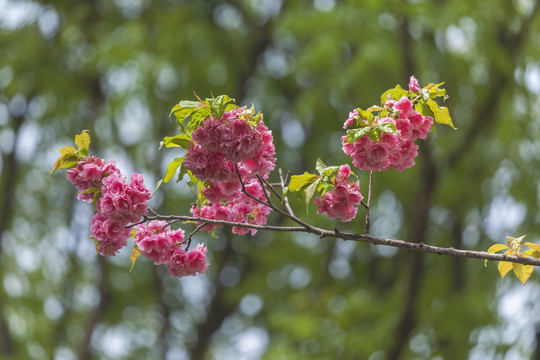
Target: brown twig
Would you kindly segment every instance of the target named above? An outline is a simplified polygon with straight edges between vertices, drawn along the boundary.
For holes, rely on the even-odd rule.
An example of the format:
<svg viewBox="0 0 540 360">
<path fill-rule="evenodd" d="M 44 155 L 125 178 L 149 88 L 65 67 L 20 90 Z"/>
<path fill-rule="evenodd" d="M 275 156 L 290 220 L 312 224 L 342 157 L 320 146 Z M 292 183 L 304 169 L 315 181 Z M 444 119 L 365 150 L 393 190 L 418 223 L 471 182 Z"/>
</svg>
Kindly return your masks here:
<svg viewBox="0 0 540 360">
<path fill-rule="evenodd" d="M 365 206 L 366 210 L 365 229 L 365 234 L 369 234 L 370 230 L 370 211 L 372 196 L 372 191 L 374 172 L 370 171 L 368 194 L 367 204 L 365 204 L 361 203 Z"/>
<path fill-rule="evenodd" d="M 148 216 L 148 220 L 170 220 L 200 222 L 207 224 L 225 225 L 249 228 L 258 230 L 262 230 L 284 232 L 304 232 L 313 234 L 323 238 L 327 237 L 369 243 L 376 245 L 383 245 L 407 249 L 408 250 L 435 254 L 440 255 L 468 258 L 473 258 L 491 261 L 505 261 L 527 265 L 540 266 L 540 259 L 536 259 L 528 257 L 523 257 L 501 254 L 495 254 L 482 251 L 464 250 L 452 248 L 447 248 L 430 245 L 420 242 L 421 243 L 410 242 L 402 240 L 376 237 L 368 234 L 361 234 L 342 232 L 337 229 L 331 230 L 311 226 L 307 227 L 301 226 L 291 227 L 283 226 L 259 225 L 221 220 L 208 219 L 199 217 L 172 215 L 158 215 Z"/>
</svg>

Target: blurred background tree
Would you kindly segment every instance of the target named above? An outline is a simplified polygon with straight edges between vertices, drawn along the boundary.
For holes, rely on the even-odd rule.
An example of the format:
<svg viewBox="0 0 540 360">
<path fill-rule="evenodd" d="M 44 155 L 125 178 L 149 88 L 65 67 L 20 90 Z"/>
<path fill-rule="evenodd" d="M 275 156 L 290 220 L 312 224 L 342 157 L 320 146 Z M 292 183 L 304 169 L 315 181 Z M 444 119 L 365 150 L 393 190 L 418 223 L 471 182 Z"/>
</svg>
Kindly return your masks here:
<svg viewBox="0 0 540 360">
<path fill-rule="evenodd" d="M 341 150 L 342 125 L 351 109 L 379 103 L 379 94 L 398 83 L 406 87 L 410 75 L 417 75 L 421 85 L 445 81 L 450 98 L 447 102 L 458 131 L 440 127 L 422 144 L 416 166 L 403 173 L 392 171 L 376 175 L 372 234 L 437 245 L 482 250 L 510 235 L 529 234 L 527 240 L 537 242 L 540 234 L 539 190 L 540 140 L 540 48 L 538 2 L 534 0 L 444 1 L 411 0 L 313 1 L 246 0 L 226 1 L 120 0 L 28 1 L 2 0 L 0 4 L 0 359 L 473 359 L 520 359 L 537 357 L 540 317 L 536 300 L 540 294 L 536 271 L 525 288 L 514 278 L 501 282 L 494 263 L 484 270 L 482 261 L 441 257 L 300 234 L 260 233 L 255 236 L 231 236 L 229 229 L 218 230 L 218 239 L 197 233 L 196 240 L 209 244 L 211 268 L 204 276 L 176 279 L 146 259 L 140 259 L 130 274 L 129 249 L 108 260 L 96 255 L 89 237 L 90 205 L 75 201 L 76 191 L 57 173 L 47 176 L 58 154 L 52 149 L 71 144 L 75 134 L 89 128 L 93 141 L 91 151 L 106 159 L 116 159 L 124 173 L 141 172 L 151 189 L 164 172 L 167 162 L 179 154 L 172 150 L 157 150 L 162 137 L 176 133 L 174 122 L 167 119 L 170 110 L 177 101 L 226 93 L 243 105 L 255 104 L 273 131 L 279 167 L 294 173 L 312 170 L 318 156 L 331 166 L 350 161 Z M 195 197 L 184 184 L 168 183 L 150 202 L 160 213 L 187 214 Z M 316 225 L 334 227 L 337 223 L 317 214 L 314 205 L 305 219 Z M 343 230 L 363 232 L 361 210 L 357 222 L 336 225 Z M 366 192 L 367 175 L 361 174 L 361 189 Z M 274 216 L 269 222 L 280 223 L 286 221 Z M 292 201 L 301 213 L 303 203 Z"/>
</svg>

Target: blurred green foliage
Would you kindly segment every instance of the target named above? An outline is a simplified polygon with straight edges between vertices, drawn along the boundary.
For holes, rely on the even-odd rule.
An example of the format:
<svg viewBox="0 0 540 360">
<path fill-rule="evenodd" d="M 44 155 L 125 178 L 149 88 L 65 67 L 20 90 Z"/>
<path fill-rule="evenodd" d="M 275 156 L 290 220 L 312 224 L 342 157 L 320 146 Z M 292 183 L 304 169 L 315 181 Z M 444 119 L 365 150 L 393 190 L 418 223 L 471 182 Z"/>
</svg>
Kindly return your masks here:
<svg viewBox="0 0 540 360">
<path fill-rule="evenodd" d="M 446 102 L 458 131 L 442 126 L 422 144 L 416 166 L 403 173 L 392 171 L 376 175 L 372 234 L 445 246 L 483 250 L 509 236 L 528 234 L 529 241 L 538 242 L 539 228 L 538 194 L 540 153 L 539 129 L 540 55 L 538 2 L 534 0 L 444 1 L 249 0 L 219 1 L 127 0 L 25 1 L 0 1 L 0 359 L 307 359 L 527 359 L 535 355 L 538 287 L 536 271 L 523 289 L 516 278 L 500 282 L 494 263 L 484 270 L 482 261 L 447 258 L 299 234 L 259 233 L 255 236 L 231 236 L 229 229 L 218 230 L 218 238 L 197 234 L 195 239 L 209 244 L 212 267 L 206 275 L 178 280 L 168 275 L 166 270 L 140 258 L 130 274 L 129 249 L 112 259 L 96 257 L 89 236 L 90 207 L 75 200 L 75 192 L 58 171 L 48 176 L 58 154 L 53 149 L 72 144 L 73 136 L 88 128 L 92 136 L 91 152 L 107 159 L 115 158 L 124 172 L 143 172 L 149 188 L 162 178 L 169 160 L 182 155 L 177 148 L 158 150 L 160 139 L 176 133 L 176 123 L 167 117 L 178 100 L 227 94 L 243 105 L 256 105 L 273 131 L 279 167 L 294 174 L 313 171 L 318 157 L 331 167 L 349 161 L 341 150 L 342 125 L 352 108 L 378 104 L 381 93 L 397 84 L 406 87 L 410 75 L 416 75 L 421 84 L 444 82 L 450 98 Z M 151 205 L 164 214 L 187 214 L 195 196 L 184 183 L 164 183 Z M 341 225 L 312 211 L 301 217 L 316 225 L 363 232 L 363 220 Z M 302 201 L 292 201 L 297 214 L 306 214 Z M 366 191 L 367 175 L 359 172 L 362 191 Z M 269 222 L 283 224 L 285 220 L 273 215 Z"/>
</svg>

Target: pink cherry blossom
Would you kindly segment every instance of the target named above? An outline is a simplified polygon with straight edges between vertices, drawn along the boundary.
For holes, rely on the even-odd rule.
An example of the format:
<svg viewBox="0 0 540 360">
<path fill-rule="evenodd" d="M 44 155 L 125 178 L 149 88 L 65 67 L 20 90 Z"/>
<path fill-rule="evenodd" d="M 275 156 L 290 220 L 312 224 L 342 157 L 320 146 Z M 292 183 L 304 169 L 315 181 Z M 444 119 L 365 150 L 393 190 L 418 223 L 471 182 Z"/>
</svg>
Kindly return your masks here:
<svg viewBox="0 0 540 360">
<path fill-rule="evenodd" d="M 413 76 L 410 77 L 409 87 L 409 91 L 419 91 L 420 89 L 419 83 L 417 79 Z"/>
<path fill-rule="evenodd" d="M 331 191 L 327 192 L 320 197 L 314 198 L 313 201 L 318 207 L 318 214 L 326 213 L 331 219 L 339 218 L 341 222 L 346 222 L 350 221 L 356 216 L 357 210 L 355 206 L 360 204 L 363 198 L 359 190 L 359 182 L 351 183 L 347 180 L 350 174 L 350 169 L 348 165 L 342 165 L 339 170 L 334 181 L 335 188 Z"/>
<path fill-rule="evenodd" d="M 196 248 L 188 252 L 182 249 L 181 246 L 175 246 L 171 253 L 167 263 L 168 269 L 170 274 L 177 277 L 192 276 L 196 275 L 198 273 L 203 274 L 207 269 L 209 265 L 206 261 L 207 248 L 203 244 L 198 244 Z"/>
</svg>

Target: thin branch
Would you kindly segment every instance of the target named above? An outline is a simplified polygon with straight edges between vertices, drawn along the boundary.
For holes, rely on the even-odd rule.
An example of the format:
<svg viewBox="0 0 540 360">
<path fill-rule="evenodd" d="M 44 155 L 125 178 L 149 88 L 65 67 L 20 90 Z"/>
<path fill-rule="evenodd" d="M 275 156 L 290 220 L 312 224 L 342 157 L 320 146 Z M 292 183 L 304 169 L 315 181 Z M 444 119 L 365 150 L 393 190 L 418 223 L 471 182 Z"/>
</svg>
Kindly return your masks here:
<svg viewBox="0 0 540 360">
<path fill-rule="evenodd" d="M 285 207 L 287 211 L 291 216 L 296 217 L 292 209 L 288 200 L 288 196 L 284 195 L 282 202 Z M 282 191 L 283 193 L 285 189 L 285 185 L 288 179 L 290 173 L 288 172 L 286 177 L 284 180 L 281 168 L 278 169 L 281 185 Z"/>
<path fill-rule="evenodd" d="M 266 200 L 268 204 L 272 204 L 272 203 L 268 194 L 266 190 L 265 182 L 263 180 L 261 176 L 257 175 L 256 176 L 258 181 L 264 194 Z"/>
<path fill-rule="evenodd" d="M 267 197 L 268 201 L 269 202 L 265 202 L 255 197 L 247 192 L 243 181 L 237 165 L 235 164 L 236 171 L 242 188 L 242 192 L 247 196 L 257 202 L 267 206 L 278 213 L 288 218 L 307 229 L 312 231 L 316 228 L 304 222 L 297 217 L 286 212 L 280 209 L 271 203 Z M 266 192 L 263 186 L 263 190 L 265 193 L 267 196 Z"/>
<path fill-rule="evenodd" d="M 183 242 L 185 244 L 187 244 L 185 251 L 187 251 L 191 245 L 191 241 L 193 236 L 199 231 L 200 231 L 202 227 L 206 225 L 207 224 L 203 223 L 199 225 L 198 225 L 195 230 L 192 231 L 189 235 Z"/>
<path fill-rule="evenodd" d="M 373 236 L 366 234 L 361 234 L 342 232 L 337 229 L 331 230 L 310 226 L 308 228 L 301 226 L 295 227 L 264 225 L 259 225 L 221 220 L 208 219 L 199 217 L 172 215 L 156 215 L 154 216 L 147 216 L 149 220 L 171 220 L 201 222 L 205 224 L 210 224 L 225 225 L 249 228 L 259 230 L 263 230 L 283 232 L 305 232 L 313 234 L 323 238 L 327 237 L 369 243 L 376 245 L 383 245 L 408 249 L 406 250 L 430 253 L 441 255 L 457 257 L 481 259 L 491 261 L 504 261 L 526 265 L 540 266 L 540 259 L 536 259 L 527 257 L 521 257 L 503 254 L 495 254 L 482 251 L 464 250 L 452 248 L 447 248 L 430 245 L 421 242 L 417 243 L 409 242 L 402 240 L 383 238 Z"/>
<path fill-rule="evenodd" d="M 262 186 L 264 187 L 263 184 L 281 201 L 279 202 L 283 202 L 283 198 L 282 197 L 268 181 L 260 176 L 261 175 L 257 175 L 257 177 Z M 268 203 L 270 201 L 267 196 Z"/>
<path fill-rule="evenodd" d="M 370 230 L 370 211 L 372 196 L 372 192 L 373 182 L 374 172 L 370 171 L 368 194 L 367 204 L 364 205 L 366 209 L 365 231 L 365 234 L 369 234 Z"/>
</svg>

